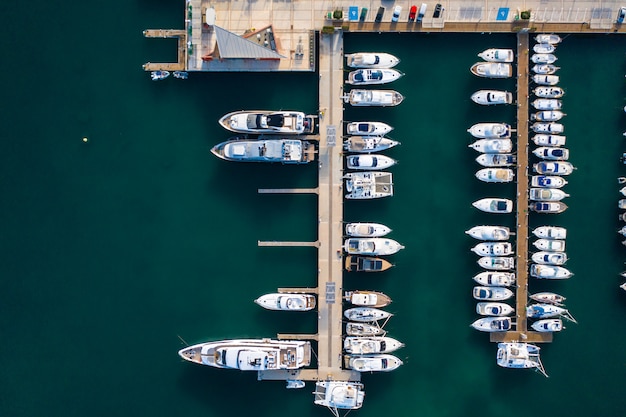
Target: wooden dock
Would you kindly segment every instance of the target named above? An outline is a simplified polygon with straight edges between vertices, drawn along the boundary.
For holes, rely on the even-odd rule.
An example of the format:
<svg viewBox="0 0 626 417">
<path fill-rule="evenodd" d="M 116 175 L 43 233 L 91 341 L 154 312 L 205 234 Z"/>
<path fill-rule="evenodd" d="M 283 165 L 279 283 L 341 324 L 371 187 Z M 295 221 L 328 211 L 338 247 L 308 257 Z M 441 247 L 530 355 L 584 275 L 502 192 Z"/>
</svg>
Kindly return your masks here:
<svg viewBox="0 0 626 417">
<path fill-rule="evenodd" d="M 315 247 L 320 248 L 320 241 L 308 242 L 286 241 L 258 241 L 258 246 L 261 247 Z"/>
<path fill-rule="evenodd" d="M 518 32 L 517 58 L 517 177 L 516 247 L 516 278 L 517 282 L 516 299 L 516 331 L 490 333 L 491 342 L 511 342 L 515 341 L 530 342 L 552 342 L 552 333 L 528 331 L 526 308 L 528 297 L 528 247 L 529 183 L 528 179 L 529 173 L 529 164 L 528 159 L 529 145 L 529 36 L 528 31 Z"/>
<path fill-rule="evenodd" d="M 286 189 L 258 189 L 258 194 L 319 194 L 319 188 L 288 188 Z"/>
<path fill-rule="evenodd" d="M 143 69 L 146 71 L 162 70 L 173 71 L 186 71 L 187 41 L 187 34 L 185 30 L 159 29 L 150 29 L 142 31 L 145 38 L 178 38 L 178 46 L 177 63 L 153 63 L 149 62 L 143 65 Z"/>
</svg>

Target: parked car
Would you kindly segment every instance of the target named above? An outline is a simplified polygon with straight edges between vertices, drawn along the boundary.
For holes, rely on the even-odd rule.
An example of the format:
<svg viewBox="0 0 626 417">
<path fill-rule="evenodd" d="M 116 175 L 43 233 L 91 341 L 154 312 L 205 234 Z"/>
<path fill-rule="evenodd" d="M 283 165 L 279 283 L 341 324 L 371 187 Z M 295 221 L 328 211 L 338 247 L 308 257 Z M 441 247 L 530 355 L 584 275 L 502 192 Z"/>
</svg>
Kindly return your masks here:
<svg viewBox="0 0 626 417">
<path fill-rule="evenodd" d="M 415 20 L 417 13 L 417 7 L 416 5 L 412 5 L 410 9 L 408 17 L 408 21 L 411 22 L 415 21 Z"/>
<path fill-rule="evenodd" d="M 421 22 L 423 19 L 425 15 L 427 9 L 427 5 L 426 3 L 422 3 L 420 7 L 419 11 L 416 18 L 417 22 Z"/>
<path fill-rule="evenodd" d="M 392 16 L 392 22 L 398 22 L 402 10 L 402 6 L 398 5 L 397 4 L 394 8 L 394 10 Z"/>
<path fill-rule="evenodd" d="M 437 4 L 436 4 L 433 15 L 433 18 L 440 18 L 444 10 L 443 6 L 439 3 Z"/>
<path fill-rule="evenodd" d="M 375 18 L 375 22 L 380 23 L 382 20 L 385 9 L 386 8 L 382 7 L 383 6 L 379 7 L 378 11 Z"/>
<path fill-rule="evenodd" d="M 626 18 L 626 7 L 621 7 L 618 13 L 617 22 L 618 24 L 622 24 Z"/>
</svg>

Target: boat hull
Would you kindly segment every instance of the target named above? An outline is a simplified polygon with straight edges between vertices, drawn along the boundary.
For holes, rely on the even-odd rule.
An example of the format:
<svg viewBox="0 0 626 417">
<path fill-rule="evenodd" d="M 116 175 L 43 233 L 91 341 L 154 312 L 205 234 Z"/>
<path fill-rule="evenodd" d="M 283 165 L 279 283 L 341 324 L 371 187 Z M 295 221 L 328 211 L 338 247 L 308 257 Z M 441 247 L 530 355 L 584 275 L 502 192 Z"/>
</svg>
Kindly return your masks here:
<svg viewBox="0 0 626 417">
<path fill-rule="evenodd" d="M 352 68 L 391 68 L 397 65 L 401 61 L 396 57 L 388 53 L 368 52 L 358 52 L 360 53 L 346 54 L 347 65 Z"/>
<path fill-rule="evenodd" d="M 364 154 L 360 155 L 350 155 L 346 157 L 346 165 L 348 169 L 359 170 L 380 170 L 389 168 L 396 164 L 396 160 L 384 155 L 368 154 Z"/>
<path fill-rule="evenodd" d="M 356 308 L 351 308 L 344 311 L 344 316 L 351 321 L 360 322 L 370 323 L 386 319 L 392 316 L 392 314 L 388 312 L 379 309 L 367 307 L 354 307 Z"/>
<path fill-rule="evenodd" d="M 229 161 L 240 162 L 276 163 L 287 164 L 305 164 L 311 162 L 315 157 L 315 146 L 310 142 L 297 139 L 289 139 L 285 138 L 277 139 L 264 139 L 252 140 L 232 138 L 213 147 L 211 151 L 214 155 L 221 159 Z"/>
<path fill-rule="evenodd" d="M 497 287 L 475 286 L 473 289 L 473 297 L 478 300 L 487 301 L 500 301 L 508 299 L 513 297 L 514 293 L 510 289 L 502 287 Z"/>
<path fill-rule="evenodd" d="M 345 257 L 345 266 L 346 271 L 351 272 L 381 272 L 387 270 L 393 266 L 390 262 L 382 258 L 362 256 L 350 255 Z"/>
<path fill-rule="evenodd" d="M 400 78 L 404 75 L 398 71 L 391 69 L 358 69 L 349 73 L 346 83 L 352 85 L 378 85 L 390 83 Z"/>
<path fill-rule="evenodd" d="M 219 123 L 223 128 L 237 133 L 256 134 L 310 134 L 314 132 L 315 126 L 315 116 L 305 115 L 305 113 L 296 111 L 280 111 L 253 110 L 249 111 L 237 111 L 229 113 L 219 119 Z"/>
</svg>

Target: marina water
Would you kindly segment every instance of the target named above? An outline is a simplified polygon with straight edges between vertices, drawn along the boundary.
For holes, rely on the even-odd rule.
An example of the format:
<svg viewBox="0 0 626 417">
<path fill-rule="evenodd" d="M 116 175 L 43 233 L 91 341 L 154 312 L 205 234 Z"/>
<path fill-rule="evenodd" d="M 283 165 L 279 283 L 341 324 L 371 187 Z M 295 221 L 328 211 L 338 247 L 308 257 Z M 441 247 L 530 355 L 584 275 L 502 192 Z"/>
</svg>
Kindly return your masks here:
<svg viewBox="0 0 626 417">
<path fill-rule="evenodd" d="M 0 416 L 209 416 L 290 414 L 324 416 L 328 411 L 313 405 L 312 383 L 302 390 L 285 390 L 283 382 L 256 381 L 255 375 L 184 364 L 175 353 L 184 345 L 212 339 L 273 336 L 277 333 L 315 333 L 316 312 L 294 314 L 265 311 L 254 304 L 253 299 L 278 287 L 315 286 L 317 256 L 313 248 L 258 248 L 257 240 L 316 240 L 318 203 L 313 195 L 258 195 L 257 188 L 316 187 L 317 166 L 280 166 L 228 163 L 211 156 L 209 148 L 231 136 L 216 124 L 221 114 L 240 109 L 289 109 L 317 112 L 317 74 L 191 74 L 188 80 L 150 81 L 141 63 L 175 60 L 175 41 L 143 39 L 140 32 L 147 27 L 181 27 L 182 2 L 117 2 L 114 8 L 85 4 L 75 9 L 37 0 L 29 3 L 28 26 L 23 25 L 24 6 L 8 2 L 3 8 L 5 75 L 1 81 L 5 99 L 0 146 L 1 235 L 0 348 Z M 626 249 L 619 243 L 616 177 L 626 175 L 618 159 L 623 149 L 626 39 L 615 35 L 567 36 L 558 49 L 567 142 L 576 170 L 566 187 L 569 209 L 561 215 L 531 215 L 531 225 L 551 224 L 568 227 L 568 266 L 576 275 L 566 282 L 530 283 L 530 292 L 551 290 L 567 296 L 567 306 L 578 320 L 541 349 L 549 379 L 529 371 L 501 369 L 495 363 L 496 345 L 468 326 L 475 318 L 471 276 L 480 271 L 469 248 L 475 243 L 463 232 L 476 224 L 514 225 L 514 217 L 477 213 L 470 202 L 486 196 L 516 197 L 513 184 L 482 184 L 473 177 L 478 168 L 466 128 L 482 120 L 515 123 L 515 108 L 481 108 L 469 100 L 477 89 L 516 89 L 514 80 L 481 80 L 468 73 L 477 53 L 489 47 L 516 48 L 515 34 L 430 34 L 345 34 L 345 51 L 387 51 L 400 57 L 404 78 L 389 86 L 407 96 L 399 107 L 386 109 L 346 108 L 345 121 L 380 120 L 395 126 L 391 136 L 403 143 L 386 154 L 401 161 L 394 169 L 395 197 L 378 201 L 351 201 L 345 203 L 345 220 L 382 222 L 395 229 L 390 236 L 407 247 L 392 258 L 397 267 L 383 274 L 345 274 L 345 289 L 377 289 L 393 297 L 388 333 L 406 344 L 397 354 L 406 364 L 391 374 L 364 375 L 366 401 L 358 416 L 525 416 L 529 414 L 619 416 L 626 410 L 623 394 L 626 296 L 618 287 Z"/>
</svg>

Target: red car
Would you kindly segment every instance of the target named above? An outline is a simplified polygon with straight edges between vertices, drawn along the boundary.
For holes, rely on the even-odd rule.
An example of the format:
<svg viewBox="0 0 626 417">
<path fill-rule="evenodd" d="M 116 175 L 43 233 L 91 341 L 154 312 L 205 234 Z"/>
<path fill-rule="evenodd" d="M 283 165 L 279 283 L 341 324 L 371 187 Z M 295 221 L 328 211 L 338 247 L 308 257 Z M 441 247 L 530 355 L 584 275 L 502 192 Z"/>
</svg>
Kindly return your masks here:
<svg viewBox="0 0 626 417">
<path fill-rule="evenodd" d="M 417 12 L 417 7 L 416 5 L 412 5 L 409 12 L 408 20 L 411 22 L 415 21 L 416 16 Z"/>
</svg>

